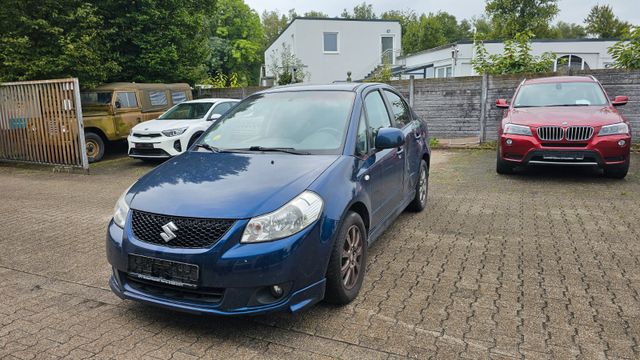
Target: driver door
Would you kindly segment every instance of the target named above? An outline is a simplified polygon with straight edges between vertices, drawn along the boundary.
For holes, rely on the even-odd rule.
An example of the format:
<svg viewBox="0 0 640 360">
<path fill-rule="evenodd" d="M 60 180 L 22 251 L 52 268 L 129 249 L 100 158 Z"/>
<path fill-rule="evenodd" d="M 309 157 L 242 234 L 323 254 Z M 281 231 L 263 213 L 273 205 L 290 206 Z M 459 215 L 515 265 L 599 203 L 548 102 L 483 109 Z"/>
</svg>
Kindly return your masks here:
<svg viewBox="0 0 640 360">
<path fill-rule="evenodd" d="M 114 98 L 115 120 L 118 135 L 122 136 L 126 136 L 133 127 L 142 121 L 141 114 L 141 110 L 139 106 L 139 102 L 137 96 L 136 91 L 116 91 Z"/>
</svg>

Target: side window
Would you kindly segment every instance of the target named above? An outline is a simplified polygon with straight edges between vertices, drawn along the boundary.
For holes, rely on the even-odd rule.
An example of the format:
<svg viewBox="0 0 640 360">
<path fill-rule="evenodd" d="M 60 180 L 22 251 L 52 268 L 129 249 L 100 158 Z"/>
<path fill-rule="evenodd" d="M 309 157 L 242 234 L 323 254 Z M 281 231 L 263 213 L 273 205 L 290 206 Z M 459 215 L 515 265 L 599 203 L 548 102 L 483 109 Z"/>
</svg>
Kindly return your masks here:
<svg viewBox="0 0 640 360">
<path fill-rule="evenodd" d="M 381 94 L 377 91 L 368 94 L 365 98 L 365 107 L 369 124 L 369 126 L 373 139 L 377 134 L 378 129 L 387 127 L 391 127 L 391 122 L 385 105 Z"/>
<path fill-rule="evenodd" d="M 369 150 L 369 141 L 365 113 L 364 111 L 361 111 L 361 114 L 359 122 L 356 143 L 356 156 L 362 156 L 367 154 Z"/>
<path fill-rule="evenodd" d="M 406 103 L 396 94 L 388 90 L 384 90 L 385 94 L 391 105 L 394 116 L 397 126 L 401 128 L 405 126 L 411 122 L 410 112 L 408 107 Z"/>
<path fill-rule="evenodd" d="M 182 91 L 172 91 L 171 94 L 172 98 L 172 102 L 174 105 L 178 104 L 187 100 L 187 97 L 186 92 Z"/>
<path fill-rule="evenodd" d="M 116 99 L 116 108 L 137 108 L 138 106 L 137 100 L 136 97 L 135 92 L 117 92 Z"/>
<path fill-rule="evenodd" d="M 229 102 L 224 102 L 226 103 L 223 103 L 216 105 L 212 112 L 212 114 L 217 114 L 222 115 L 228 111 L 232 106 L 233 104 Z"/>
<path fill-rule="evenodd" d="M 168 102 L 166 94 L 164 90 L 152 90 L 147 94 L 149 94 L 150 102 L 152 106 L 163 106 L 168 104 Z"/>
</svg>

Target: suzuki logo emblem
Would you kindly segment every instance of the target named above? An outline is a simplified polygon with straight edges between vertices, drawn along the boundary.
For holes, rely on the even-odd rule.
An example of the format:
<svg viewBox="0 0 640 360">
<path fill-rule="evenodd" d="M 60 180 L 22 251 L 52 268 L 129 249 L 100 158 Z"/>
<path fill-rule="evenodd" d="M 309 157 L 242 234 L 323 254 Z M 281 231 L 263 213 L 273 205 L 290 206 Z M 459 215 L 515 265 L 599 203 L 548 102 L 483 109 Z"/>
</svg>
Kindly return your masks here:
<svg viewBox="0 0 640 360">
<path fill-rule="evenodd" d="M 165 242 L 169 242 L 177 237 L 175 233 L 174 232 L 178 230 L 178 228 L 172 221 L 162 226 L 163 233 L 161 231 L 160 235 Z"/>
</svg>

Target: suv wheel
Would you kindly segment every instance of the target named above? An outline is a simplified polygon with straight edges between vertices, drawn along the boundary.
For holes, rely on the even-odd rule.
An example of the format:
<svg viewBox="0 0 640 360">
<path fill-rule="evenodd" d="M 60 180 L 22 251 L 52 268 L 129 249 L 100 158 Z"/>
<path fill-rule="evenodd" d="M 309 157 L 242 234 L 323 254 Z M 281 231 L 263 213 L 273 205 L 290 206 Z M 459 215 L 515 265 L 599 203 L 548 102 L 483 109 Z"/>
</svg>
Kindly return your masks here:
<svg viewBox="0 0 640 360">
<path fill-rule="evenodd" d="M 104 141 L 101 136 L 95 133 L 91 132 L 86 132 L 85 135 L 86 150 L 89 163 L 91 163 L 99 161 L 103 158 L 105 150 L 105 145 Z"/>
<path fill-rule="evenodd" d="M 325 296 L 325 300 L 328 302 L 342 305 L 350 303 L 358 294 L 361 288 L 363 282 L 366 265 L 367 255 L 367 235 L 362 218 L 356 212 L 349 212 L 346 217 L 341 226 L 334 244 L 327 272 L 327 286 Z"/>
<path fill-rule="evenodd" d="M 621 179 L 625 178 L 629 169 L 630 161 L 628 157 L 624 164 L 608 165 L 604 165 L 604 175 L 609 178 Z"/>
<path fill-rule="evenodd" d="M 421 159 L 419 176 L 418 181 L 416 184 L 416 193 L 414 198 L 408 206 L 408 210 L 416 212 L 420 212 L 425 208 L 427 203 L 428 189 L 429 168 L 424 160 Z"/>
<path fill-rule="evenodd" d="M 497 151 L 496 167 L 496 171 L 498 174 L 502 174 L 504 175 L 513 173 L 514 166 L 510 163 L 509 162 L 502 159 L 500 155 L 500 146 L 498 146 Z"/>
</svg>

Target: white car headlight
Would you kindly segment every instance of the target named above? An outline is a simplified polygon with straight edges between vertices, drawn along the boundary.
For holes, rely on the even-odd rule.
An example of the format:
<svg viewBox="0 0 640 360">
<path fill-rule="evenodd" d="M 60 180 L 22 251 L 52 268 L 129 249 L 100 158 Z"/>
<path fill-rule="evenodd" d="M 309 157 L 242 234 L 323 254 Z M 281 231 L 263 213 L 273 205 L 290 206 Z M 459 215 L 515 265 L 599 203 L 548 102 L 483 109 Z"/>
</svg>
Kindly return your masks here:
<svg viewBox="0 0 640 360">
<path fill-rule="evenodd" d="M 318 219 L 322 211 L 323 205 L 323 200 L 316 193 L 309 191 L 305 191 L 277 210 L 267 214 L 253 218 L 249 222 L 244 231 L 241 242 L 244 243 L 254 243 L 274 240 L 290 236 L 301 231 Z"/>
<path fill-rule="evenodd" d="M 168 137 L 172 137 L 180 135 L 184 133 L 188 128 L 189 127 L 185 127 L 181 128 L 177 128 L 173 129 L 165 130 L 162 131 L 162 134 Z"/>
<path fill-rule="evenodd" d="M 603 126 L 600 130 L 598 134 L 598 136 L 614 135 L 619 134 L 629 134 L 629 128 L 627 124 L 622 122 L 610 125 Z"/>
<path fill-rule="evenodd" d="M 122 193 L 122 194 L 117 201 L 114 210 L 113 220 L 116 225 L 122 228 L 124 228 L 128 212 L 130 208 L 125 199 L 125 197 L 128 192 L 133 184 Z"/>
<path fill-rule="evenodd" d="M 529 126 L 526 126 L 514 124 L 509 123 L 504 126 L 504 130 L 503 133 L 506 134 L 511 134 L 527 136 L 532 136 L 532 134 L 531 130 Z"/>
</svg>

